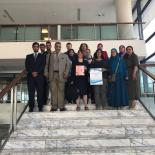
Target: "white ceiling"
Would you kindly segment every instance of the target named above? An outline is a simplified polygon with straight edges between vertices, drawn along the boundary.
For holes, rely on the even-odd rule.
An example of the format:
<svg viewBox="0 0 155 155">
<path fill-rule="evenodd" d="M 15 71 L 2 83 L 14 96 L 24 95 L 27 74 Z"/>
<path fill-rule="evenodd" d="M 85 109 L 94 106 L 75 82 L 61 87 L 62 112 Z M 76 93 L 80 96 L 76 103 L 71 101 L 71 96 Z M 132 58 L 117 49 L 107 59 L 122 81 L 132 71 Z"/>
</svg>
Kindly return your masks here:
<svg viewBox="0 0 155 155">
<path fill-rule="evenodd" d="M 99 23 L 112 22 L 116 22 L 116 21 L 115 9 L 114 0 L 0 0 L 0 24 L 52 24 L 79 23 Z M 14 20 L 16 22 L 13 22 L 7 17 L 5 12 L 3 11 L 5 10 L 9 11 L 8 12 Z M 80 9 L 80 20 L 79 22 L 77 16 L 77 11 L 79 7 Z M 104 16 L 98 16 L 99 12 L 104 14 Z M 132 0 L 133 6 L 136 0 Z"/>
</svg>

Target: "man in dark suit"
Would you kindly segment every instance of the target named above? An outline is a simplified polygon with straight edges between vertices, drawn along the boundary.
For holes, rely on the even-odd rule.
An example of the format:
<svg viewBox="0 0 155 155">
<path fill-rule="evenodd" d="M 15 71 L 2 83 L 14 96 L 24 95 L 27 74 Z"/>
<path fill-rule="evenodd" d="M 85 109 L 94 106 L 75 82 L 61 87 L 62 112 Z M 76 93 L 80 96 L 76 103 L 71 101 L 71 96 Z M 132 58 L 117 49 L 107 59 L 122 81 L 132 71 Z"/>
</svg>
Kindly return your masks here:
<svg viewBox="0 0 155 155">
<path fill-rule="evenodd" d="M 28 86 L 29 100 L 29 112 L 33 112 L 34 107 L 35 103 L 35 89 L 37 92 L 37 99 L 39 111 L 41 111 L 43 110 L 44 98 L 43 100 L 44 84 L 44 75 L 45 60 L 44 56 L 40 53 L 38 53 L 39 49 L 39 43 L 35 42 L 32 45 L 32 46 L 34 53 L 26 56 L 25 65 L 27 72 L 27 82 Z"/>
<path fill-rule="evenodd" d="M 49 88 L 47 79 L 44 75 L 44 91 L 43 96 L 44 100 L 43 104 L 46 105 L 48 100 L 49 92 Z M 45 59 L 45 63 L 46 61 L 46 57 L 48 53 L 46 50 L 46 45 L 43 43 L 40 44 L 40 49 L 41 53 L 44 57 Z M 46 43 L 50 45 L 48 46 L 50 49 L 51 43 L 50 41 L 49 43 Z"/>
</svg>

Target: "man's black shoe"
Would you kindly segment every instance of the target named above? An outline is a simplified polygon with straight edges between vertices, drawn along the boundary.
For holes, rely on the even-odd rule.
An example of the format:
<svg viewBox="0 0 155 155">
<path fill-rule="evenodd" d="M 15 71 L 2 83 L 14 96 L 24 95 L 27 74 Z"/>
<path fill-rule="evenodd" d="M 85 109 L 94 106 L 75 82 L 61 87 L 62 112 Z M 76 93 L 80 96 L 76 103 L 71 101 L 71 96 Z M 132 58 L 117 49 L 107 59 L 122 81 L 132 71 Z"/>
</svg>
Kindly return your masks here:
<svg viewBox="0 0 155 155">
<path fill-rule="evenodd" d="M 39 112 L 43 112 L 43 109 L 41 108 L 39 108 Z"/>
<path fill-rule="evenodd" d="M 29 109 L 29 112 L 33 112 L 33 109 Z"/>
<path fill-rule="evenodd" d="M 52 112 L 57 111 L 57 109 L 51 108 L 50 112 L 51 111 Z"/>
<path fill-rule="evenodd" d="M 62 108 L 62 109 L 59 110 L 61 111 L 67 111 L 67 109 L 66 108 Z"/>
</svg>

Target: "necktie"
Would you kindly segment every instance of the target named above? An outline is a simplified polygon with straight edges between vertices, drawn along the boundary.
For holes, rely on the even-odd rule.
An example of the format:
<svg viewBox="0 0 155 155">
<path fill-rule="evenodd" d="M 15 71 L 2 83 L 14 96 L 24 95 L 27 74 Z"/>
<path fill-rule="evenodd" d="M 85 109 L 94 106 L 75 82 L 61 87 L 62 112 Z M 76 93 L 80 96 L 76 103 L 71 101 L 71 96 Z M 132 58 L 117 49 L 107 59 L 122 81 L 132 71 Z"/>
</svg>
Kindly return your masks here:
<svg viewBox="0 0 155 155">
<path fill-rule="evenodd" d="M 34 57 L 36 62 L 37 57 L 37 53 L 36 52 Z"/>
</svg>

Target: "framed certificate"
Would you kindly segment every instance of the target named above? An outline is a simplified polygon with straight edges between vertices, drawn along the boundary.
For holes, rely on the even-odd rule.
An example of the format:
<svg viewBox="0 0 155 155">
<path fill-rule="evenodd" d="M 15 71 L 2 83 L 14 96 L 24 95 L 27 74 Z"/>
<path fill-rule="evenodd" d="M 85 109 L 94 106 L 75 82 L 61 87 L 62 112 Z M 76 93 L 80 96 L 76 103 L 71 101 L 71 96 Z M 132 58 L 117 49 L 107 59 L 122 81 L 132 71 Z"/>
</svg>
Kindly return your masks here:
<svg viewBox="0 0 155 155">
<path fill-rule="evenodd" d="M 103 85 L 103 81 L 102 72 L 102 68 L 91 68 L 90 71 L 90 85 Z"/>
<path fill-rule="evenodd" d="M 77 65 L 76 68 L 76 76 L 84 76 L 85 74 L 85 72 L 84 65 Z"/>
</svg>

